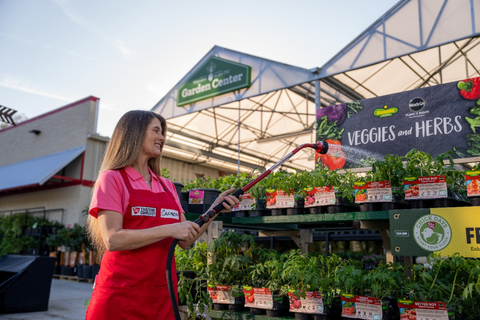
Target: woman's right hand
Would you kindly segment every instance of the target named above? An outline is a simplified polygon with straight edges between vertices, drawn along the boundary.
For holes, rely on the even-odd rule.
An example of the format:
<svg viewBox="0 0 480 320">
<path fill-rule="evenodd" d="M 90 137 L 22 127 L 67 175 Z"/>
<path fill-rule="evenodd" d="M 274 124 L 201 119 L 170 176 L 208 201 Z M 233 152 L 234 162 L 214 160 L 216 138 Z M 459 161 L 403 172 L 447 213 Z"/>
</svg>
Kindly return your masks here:
<svg viewBox="0 0 480 320">
<path fill-rule="evenodd" d="M 172 237 L 176 239 L 184 241 L 188 241 L 195 238 L 200 230 L 200 226 L 194 222 L 190 221 L 183 221 L 185 222 L 175 223 L 168 226 L 172 228 Z"/>
</svg>

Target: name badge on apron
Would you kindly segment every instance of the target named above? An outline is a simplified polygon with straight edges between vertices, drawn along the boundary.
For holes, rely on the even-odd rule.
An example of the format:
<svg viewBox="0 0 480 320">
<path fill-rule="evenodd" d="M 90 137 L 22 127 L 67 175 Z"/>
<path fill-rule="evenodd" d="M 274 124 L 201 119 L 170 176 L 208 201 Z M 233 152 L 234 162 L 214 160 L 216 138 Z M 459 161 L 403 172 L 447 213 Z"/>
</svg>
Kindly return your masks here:
<svg viewBox="0 0 480 320">
<path fill-rule="evenodd" d="M 166 218 L 179 219 L 179 212 L 177 210 L 169 209 L 161 209 L 161 218 Z"/>
<path fill-rule="evenodd" d="M 152 207 L 146 207 L 136 206 L 131 208 L 131 212 L 132 216 L 141 216 L 156 217 L 156 208 Z"/>
</svg>

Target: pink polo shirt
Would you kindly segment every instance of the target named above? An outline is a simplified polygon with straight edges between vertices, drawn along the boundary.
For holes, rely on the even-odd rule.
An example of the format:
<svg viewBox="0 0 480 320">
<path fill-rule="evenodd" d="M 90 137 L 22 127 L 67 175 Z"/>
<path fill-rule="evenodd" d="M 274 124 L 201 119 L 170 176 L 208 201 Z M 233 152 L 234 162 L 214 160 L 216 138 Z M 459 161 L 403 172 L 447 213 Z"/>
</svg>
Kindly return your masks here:
<svg viewBox="0 0 480 320">
<path fill-rule="evenodd" d="M 121 213 L 123 216 L 127 209 L 129 202 L 129 192 L 123 181 L 122 177 L 119 170 L 108 170 L 101 173 L 97 181 L 96 187 L 93 193 L 89 211 L 89 214 L 96 218 L 101 210 L 109 210 Z M 184 213 L 178 196 L 176 190 L 174 183 L 165 178 L 158 176 L 149 169 L 152 176 L 151 184 L 153 193 L 161 193 L 165 191 L 160 182 L 160 179 L 174 198 L 178 206 L 180 212 Z M 132 186 L 135 189 L 150 190 L 148 184 L 144 181 L 143 176 L 130 166 L 127 166 L 125 170 Z"/>
</svg>

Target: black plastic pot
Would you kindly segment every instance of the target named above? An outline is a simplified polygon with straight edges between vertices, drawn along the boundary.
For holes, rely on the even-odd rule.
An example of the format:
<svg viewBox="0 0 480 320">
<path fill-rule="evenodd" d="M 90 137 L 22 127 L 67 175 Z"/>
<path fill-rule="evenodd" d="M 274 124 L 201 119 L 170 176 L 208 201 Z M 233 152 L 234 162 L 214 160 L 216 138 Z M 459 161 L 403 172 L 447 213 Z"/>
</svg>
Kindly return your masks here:
<svg viewBox="0 0 480 320">
<path fill-rule="evenodd" d="M 431 200 L 426 199 L 422 200 L 408 200 L 410 209 L 427 208 L 432 208 L 433 206 L 433 201 Z"/>
<path fill-rule="evenodd" d="M 295 203 L 293 208 L 287 208 L 287 212 L 286 210 L 287 215 L 292 215 L 303 214 L 305 213 L 304 202 L 305 201 L 304 198 L 300 198 L 302 199 L 295 199 Z"/>
<path fill-rule="evenodd" d="M 197 277 L 196 276 L 195 272 L 186 270 L 188 271 L 176 271 L 177 277 L 177 281 L 180 277 L 180 274 L 183 274 L 184 278 L 189 279 L 194 279 Z M 195 285 L 194 285 L 190 288 L 189 293 L 190 293 L 192 297 L 194 302 L 198 301 L 199 297 L 199 294 Z M 180 297 L 178 297 L 179 304 L 181 305 L 185 305 L 186 303 L 186 301 L 180 300 Z"/>
<path fill-rule="evenodd" d="M 181 197 L 181 193 L 184 186 L 182 183 L 177 182 L 173 182 L 175 186 L 177 194 L 179 198 Z"/>
<path fill-rule="evenodd" d="M 271 209 L 271 215 L 273 216 L 277 216 L 286 215 L 286 208 L 278 208 L 276 209 Z"/>
<path fill-rule="evenodd" d="M 478 197 L 469 197 L 470 201 L 472 206 L 480 206 L 480 196 L 476 196 Z"/>
<path fill-rule="evenodd" d="M 270 310 L 266 310 L 266 315 L 270 317 L 278 317 L 283 315 L 288 312 L 289 306 L 288 297 L 284 295 L 280 296 L 281 295 L 273 295 L 273 308 Z"/>
<path fill-rule="evenodd" d="M 246 309 L 244 305 L 245 303 L 245 298 L 243 295 L 241 296 L 233 298 L 235 299 L 233 304 L 228 304 L 228 310 L 232 312 L 238 312 L 243 311 Z"/>
<path fill-rule="evenodd" d="M 295 312 L 295 320 L 310 320 L 312 319 L 312 315 L 304 313 L 301 313 Z"/>
<path fill-rule="evenodd" d="M 323 214 L 328 212 L 327 207 L 328 206 L 317 206 L 315 207 L 310 207 L 306 210 L 308 210 L 310 214 Z"/>
<path fill-rule="evenodd" d="M 400 314 L 397 301 L 398 300 L 394 299 L 386 297 L 387 298 L 382 299 L 382 319 L 385 320 L 396 320 L 400 318 Z"/>
<path fill-rule="evenodd" d="M 382 206 L 380 202 L 368 202 L 364 203 L 359 203 L 360 211 L 364 212 L 375 211 L 380 211 Z"/>
<path fill-rule="evenodd" d="M 253 315 L 264 315 L 266 314 L 266 310 L 265 309 L 255 308 L 250 308 L 250 314 Z"/>
<path fill-rule="evenodd" d="M 263 216 L 263 214 L 265 210 L 251 210 L 253 211 L 249 211 L 248 214 L 249 217 L 254 217 Z"/>
<path fill-rule="evenodd" d="M 341 314 L 341 300 L 340 303 L 339 308 L 337 307 L 338 310 L 334 309 L 334 307 L 324 304 L 324 308 L 323 313 L 324 314 L 314 315 L 313 319 L 316 320 L 328 320 L 340 318 L 338 317 L 340 316 L 336 316 Z M 334 304 L 336 303 L 334 300 Z"/>
<path fill-rule="evenodd" d="M 243 218 L 243 217 L 247 217 L 248 215 L 248 211 L 246 210 L 236 210 L 238 211 L 233 211 L 234 215 L 234 217 Z"/>
<path fill-rule="evenodd" d="M 184 211 L 187 212 L 188 212 L 188 204 L 189 192 L 187 191 L 182 191 L 180 194 L 180 199 L 181 205 Z"/>
<path fill-rule="evenodd" d="M 255 210 L 262 210 L 266 209 L 266 199 L 256 199 L 255 208 Z"/>
<path fill-rule="evenodd" d="M 84 264 L 83 267 L 83 277 L 86 279 L 91 279 L 92 277 L 92 266 L 88 265 L 89 264 Z"/>
<path fill-rule="evenodd" d="M 95 279 L 96 275 L 98 274 L 100 269 L 100 265 L 96 264 L 95 264 L 93 265 L 92 266 L 92 279 Z"/>
<path fill-rule="evenodd" d="M 226 310 L 230 309 L 227 307 L 230 305 L 226 304 L 213 303 L 213 309 L 216 310 Z"/>
<path fill-rule="evenodd" d="M 287 208 L 286 212 L 287 214 L 288 215 L 292 215 L 305 214 L 305 208 Z"/>
<path fill-rule="evenodd" d="M 195 190 L 202 191 L 204 192 L 203 203 L 201 204 L 194 204 L 188 203 L 188 212 L 190 213 L 194 213 L 201 214 L 205 213 L 208 209 L 214 202 L 221 192 L 217 189 L 203 188 L 199 188 L 201 189 L 195 189 Z M 190 192 L 193 192 L 194 190 L 190 190 Z"/>
</svg>

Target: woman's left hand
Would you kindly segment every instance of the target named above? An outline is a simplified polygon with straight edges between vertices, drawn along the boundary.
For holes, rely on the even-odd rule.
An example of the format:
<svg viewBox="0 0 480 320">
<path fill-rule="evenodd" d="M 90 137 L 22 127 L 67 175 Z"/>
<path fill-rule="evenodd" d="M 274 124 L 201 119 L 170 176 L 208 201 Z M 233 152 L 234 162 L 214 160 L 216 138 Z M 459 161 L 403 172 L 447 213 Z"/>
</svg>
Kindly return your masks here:
<svg viewBox="0 0 480 320">
<path fill-rule="evenodd" d="M 234 189 L 232 188 L 220 194 L 219 196 L 214 202 L 210 208 L 210 209 L 215 207 L 218 204 L 223 202 L 224 209 L 220 212 L 229 212 L 238 204 L 239 204 L 242 199 L 242 195 L 238 198 L 230 194 L 234 192 Z"/>
</svg>

